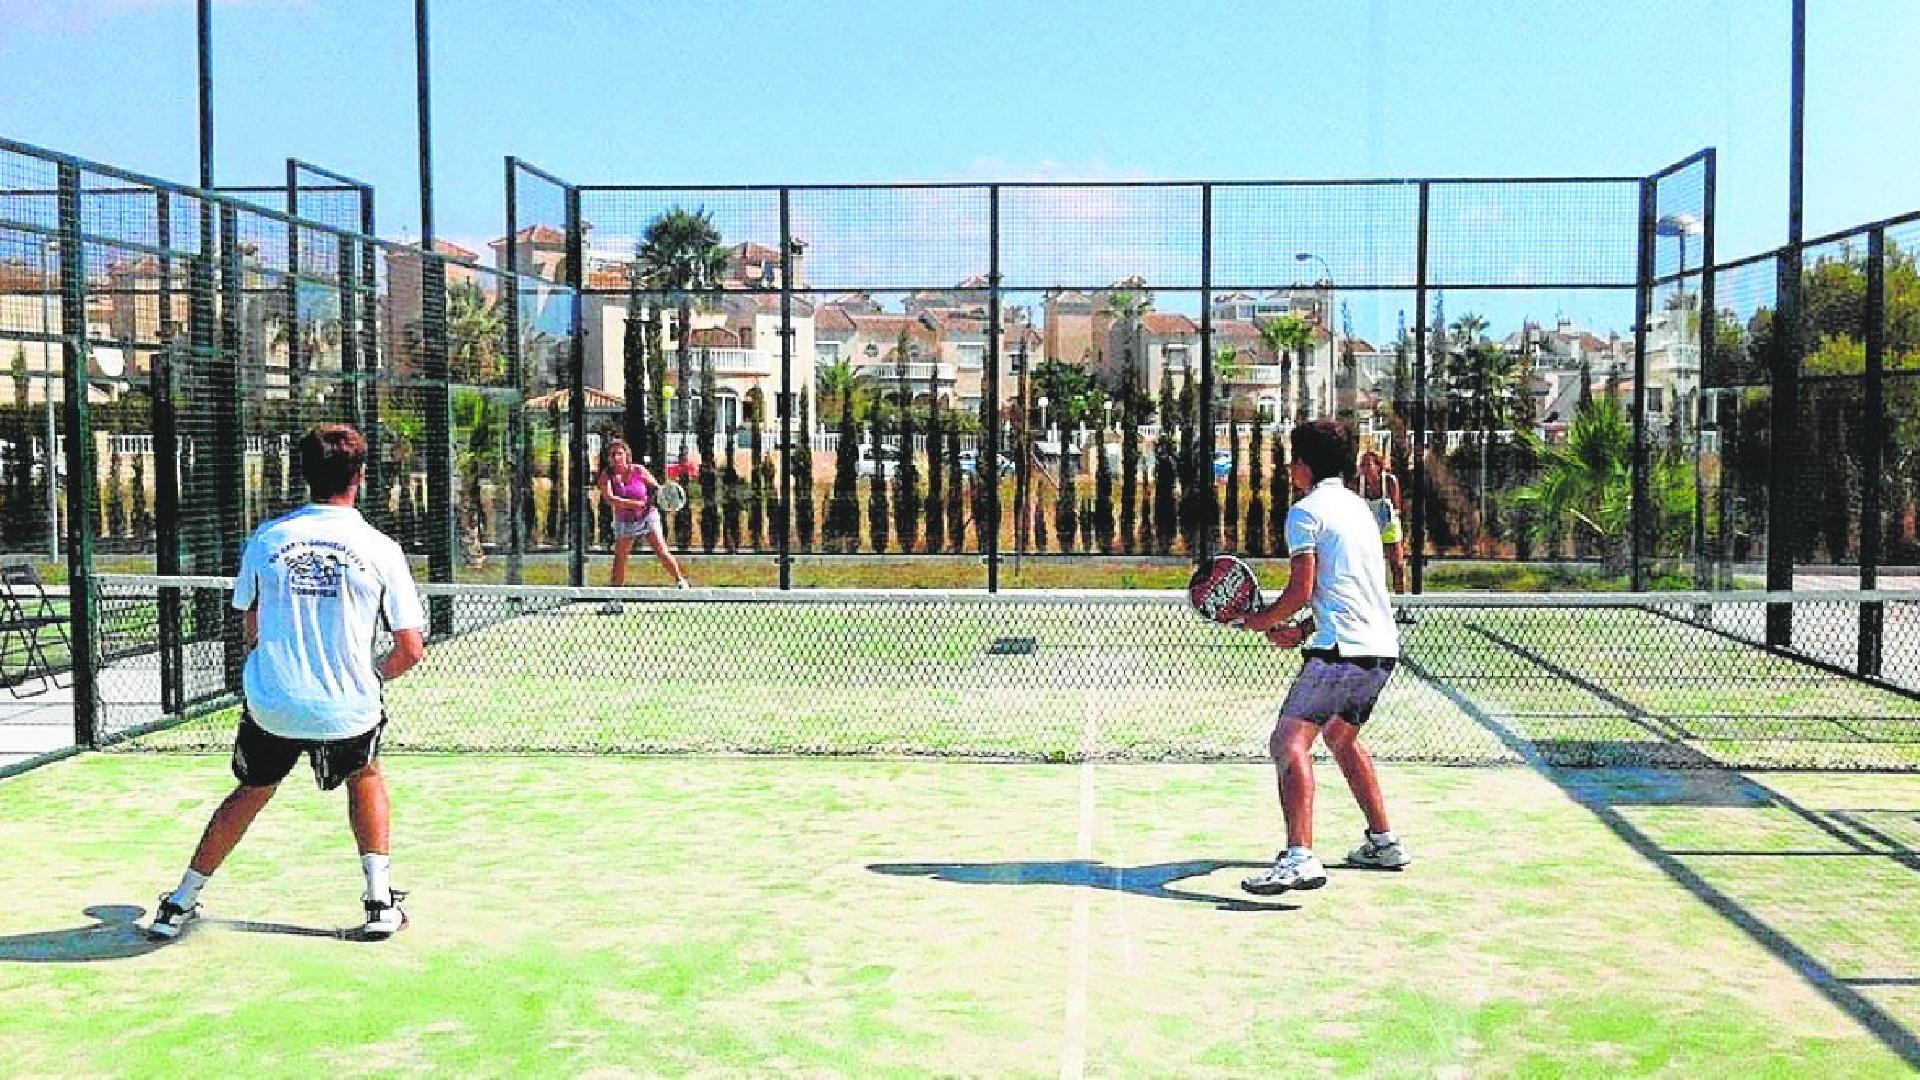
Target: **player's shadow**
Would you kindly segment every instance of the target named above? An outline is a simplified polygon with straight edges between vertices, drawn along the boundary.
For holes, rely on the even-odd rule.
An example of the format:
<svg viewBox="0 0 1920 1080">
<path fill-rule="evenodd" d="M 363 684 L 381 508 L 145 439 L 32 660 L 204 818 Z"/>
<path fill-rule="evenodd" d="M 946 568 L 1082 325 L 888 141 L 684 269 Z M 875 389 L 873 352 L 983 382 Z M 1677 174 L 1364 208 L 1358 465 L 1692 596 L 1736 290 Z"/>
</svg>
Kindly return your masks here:
<svg viewBox="0 0 1920 1080">
<path fill-rule="evenodd" d="M 1266 863 L 1208 859 L 1200 859 L 1120 868 L 1092 860 L 962 863 L 877 863 L 866 866 L 869 871 L 896 876 L 927 877 L 941 881 L 970 884 L 1027 885 L 1061 885 L 1127 893 L 1152 898 L 1210 904 L 1223 911 L 1298 911 L 1298 905 L 1247 899 L 1175 887 L 1174 883 L 1232 868 L 1259 869 Z"/>
<path fill-rule="evenodd" d="M 167 946 L 171 941 L 150 939 L 140 922 L 148 912 L 138 905 L 98 905 L 85 908 L 83 914 L 94 920 L 92 924 L 16 935 L 0 935 L 0 962 L 25 963 L 83 963 L 136 958 Z M 241 932 L 285 934 L 350 940 L 356 932 L 245 920 L 203 919 L 189 925 L 185 933 L 190 935 L 203 926 Z"/>
</svg>

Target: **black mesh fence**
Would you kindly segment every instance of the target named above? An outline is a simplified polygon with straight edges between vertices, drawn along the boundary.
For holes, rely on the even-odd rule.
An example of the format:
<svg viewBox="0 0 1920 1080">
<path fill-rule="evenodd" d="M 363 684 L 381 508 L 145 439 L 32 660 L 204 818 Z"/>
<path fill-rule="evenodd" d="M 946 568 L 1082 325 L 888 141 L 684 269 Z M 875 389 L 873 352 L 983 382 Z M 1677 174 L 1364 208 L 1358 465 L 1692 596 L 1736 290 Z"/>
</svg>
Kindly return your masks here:
<svg viewBox="0 0 1920 1080">
<path fill-rule="evenodd" d="M 389 687 L 389 749 L 422 751 L 661 752 L 928 755 L 1025 760 L 1260 760 L 1298 655 L 1193 617 L 1177 594 L 798 590 L 626 591 L 515 587 L 428 586 L 452 614 L 421 666 Z M 1765 595 L 1675 593 L 1633 596 L 1407 597 L 1415 623 L 1404 633 L 1404 657 L 1368 727 L 1373 753 L 1391 761 L 1693 767 L 1915 768 L 1920 759 L 1920 600 L 1900 594 L 1838 593 L 1793 597 L 1802 644 L 1787 650 L 1765 648 Z M 130 749 L 221 751 L 231 739 L 232 706 L 150 733 L 156 709 L 140 700 L 156 682 L 142 647 L 168 579 L 103 577 L 98 587 L 108 641 L 101 680 L 108 739 Z M 1866 682 L 1847 671 L 1858 614 L 1870 604 L 1885 614 L 1888 648 L 1884 675 Z M 223 583 L 195 578 L 195 588 L 223 598 Z"/>
</svg>

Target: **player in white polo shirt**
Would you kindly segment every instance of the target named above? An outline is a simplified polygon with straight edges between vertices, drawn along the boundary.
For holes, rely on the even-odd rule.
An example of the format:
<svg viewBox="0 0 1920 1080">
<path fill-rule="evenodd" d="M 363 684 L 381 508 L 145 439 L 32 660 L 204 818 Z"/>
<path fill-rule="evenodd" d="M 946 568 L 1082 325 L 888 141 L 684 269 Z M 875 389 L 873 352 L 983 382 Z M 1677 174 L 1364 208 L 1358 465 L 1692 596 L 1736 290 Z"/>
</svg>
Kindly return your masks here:
<svg viewBox="0 0 1920 1080">
<path fill-rule="evenodd" d="M 380 940 L 406 926 L 401 894 L 389 885 L 389 800 L 377 758 L 385 722 L 381 687 L 413 667 L 424 656 L 425 615 L 400 546 L 368 524 L 356 507 L 368 446 L 359 432 L 345 424 L 321 424 L 308 431 L 298 447 L 312 502 L 258 527 L 244 549 L 232 603 L 244 616 L 251 649 L 244 668 L 244 711 L 233 749 L 232 770 L 239 785 L 212 815 L 179 886 L 162 898 L 148 931 L 157 938 L 174 938 L 198 914 L 200 889 L 228 856 L 304 752 L 322 791 L 347 786 L 350 819 L 366 879 L 364 937 Z M 392 633 L 394 649 L 377 663 L 371 647 L 382 625 Z"/>
<path fill-rule="evenodd" d="M 1367 820 L 1366 840 L 1348 856 L 1348 865 L 1399 870 L 1412 861 L 1391 830 L 1371 755 L 1359 744 L 1359 736 L 1398 658 L 1398 636 L 1388 591 L 1380 530 L 1367 503 L 1343 484 L 1355 456 L 1352 428 L 1336 421 L 1316 421 L 1293 428 L 1290 480 L 1302 496 L 1289 510 L 1284 528 L 1291 562 L 1288 584 L 1278 601 L 1250 615 L 1242 624 L 1286 648 L 1303 647 L 1304 664 L 1282 708 L 1269 746 L 1277 771 L 1288 844 L 1272 867 L 1243 881 L 1244 890 L 1263 895 L 1324 886 L 1326 869 L 1312 849 L 1315 783 L 1311 753 L 1314 739 L 1323 736 Z M 1290 620 L 1310 606 L 1311 619 L 1297 623 Z"/>
</svg>

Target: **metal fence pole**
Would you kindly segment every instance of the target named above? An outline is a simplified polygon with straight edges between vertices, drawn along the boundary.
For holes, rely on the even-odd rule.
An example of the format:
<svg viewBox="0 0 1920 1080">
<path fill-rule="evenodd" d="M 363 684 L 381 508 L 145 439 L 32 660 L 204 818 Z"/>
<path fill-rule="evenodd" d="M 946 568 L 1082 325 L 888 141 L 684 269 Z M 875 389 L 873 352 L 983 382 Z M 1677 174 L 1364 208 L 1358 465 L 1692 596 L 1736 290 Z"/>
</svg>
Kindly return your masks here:
<svg viewBox="0 0 1920 1080">
<path fill-rule="evenodd" d="M 1860 449 L 1862 496 L 1860 555 L 1860 588 L 1870 590 L 1876 588 L 1882 541 L 1882 472 L 1885 450 L 1884 358 L 1886 338 L 1885 271 L 1885 230 L 1877 226 L 1869 233 L 1864 321 L 1865 363 L 1862 443 Z M 1882 603 L 1873 602 L 1860 605 L 1857 671 L 1863 676 L 1879 676 L 1882 669 L 1884 614 Z"/>
<path fill-rule="evenodd" d="M 585 397 L 585 347 L 582 338 L 583 321 L 584 243 L 578 188 L 568 184 L 564 189 L 565 197 L 567 283 L 571 291 L 567 387 L 568 391 L 570 438 L 568 475 L 570 560 L 569 565 L 569 583 L 577 587 L 584 584 L 586 550 L 589 534 L 588 506 L 586 492 L 591 482 L 588 472 Z"/>
<path fill-rule="evenodd" d="M 91 577 L 94 546 L 96 486 L 95 461 L 88 395 L 87 286 L 84 246 L 81 235 L 81 198 L 79 169 L 68 162 L 58 166 L 58 244 L 60 248 L 63 386 L 66 467 L 69 475 L 67 545 L 74 736 L 76 746 L 97 746 L 97 694 L 93 627 L 95 611 Z"/>
<path fill-rule="evenodd" d="M 1802 274 L 1805 51 L 1805 0 L 1792 0 L 1792 20 L 1788 216 L 1787 242 L 1777 262 L 1778 280 L 1772 355 L 1767 583 L 1769 592 L 1789 591 L 1793 585 L 1793 561 L 1797 539 L 1795 498 L 1800 481 L 1800 370 L 1804 347 Z M 1767 641 L 1770 647 L 1783 648 L 1792 645 L 1793 613 L 1790 604 L 1769 604 L 1767 619 Z"/>
<path fill-rule="evenodd" d="M 1424 585 L 1426 524 L 1426 442 L 1429 419 L 1427 376 L 1428 372 L 1427 357 L 1428 318 L 1427 309 L 1430 187 L 1423 180 L 1418 186 L 1418 212 L 1416 253 L 1415 410 L 1412 455 L 1413 483 L 1413 503 L 1410 514 L 1410 531 L 1412 544 L 1411 589 L 1414 594 L 1422 593 Z"/>
<path fill-rule="evenodd" d="M 181 574 L 179 448 L 175 394 L 174 363 L 178 329 L 173 317 L 173 246 L 170 193 L 161 190 L 156 194 L 159 258 L 159 296 L 161 348 L 155 353 L 148 379 L 152 413 L 155 505 L 156 572 L 166 577 Z M 162 587 L 158 595 L 158 626 L 162 712 L 177 713 L 184 707 L 184 687 L 180 590 Z"/>
<path fill-rule="evenodd" d="M 1201 428 L 1195 471 L 1204 478 L 1199 509 L 1197 564 L 1204 564 L 1217 553 L 1219 541 L 1219 494 L 1213 464 L 1216 443 L 1211 309 L 1212 305 L 1212 208 L 1213 186 L 1208 184 L 1201 187 L 1200 285 L 1201 403 L 1198 411 Z"/>
<path fill-rule="evenodd" d="M 792 461 L 794 430 L 793 344 L 794 336 L 792 317 L 793 238 L 791 233 L 790 190 L 784 187 L 779 192 L 781 276 L 780 389 L 777 397 L 781 455 L 780 512 L 776 524 L 779 589 L 786 590 L 792 587 L 792 558 L 790 537 L 792 518 Z M 734 449 L 729 445 L 728 453 L 730 461 Z M 801 438 L 809 438 L 810 434 L 802 431 Z"/>
<path fill-rule="evenodd" d="M 502 282 L 502 298 L 505 302 L 506 345 L 511 384 L 515 394 L 509 429 L 508 452 L 513 463 L 513 486 L 509 496 L 509 542 L 507 576 L 509 583 L 517 584 L 523 581 L 525 541 L 529 525 L 532 479 L 526 413 L 527 386 L 519 296 L 519 256 L 517 190 L 517 161 L 512 155 L 505 158 L 505 276 Z"/>
<path fill-rule="evenodd" d="M 219 274 L 218 341 L 209 365 L 208 391 L 212 405 L 213 450 L 207 474 L 218 510 L 217 529 L 212 544 L 215 557 L 212 573 L 236 574 L 245 534 L 246 450 L 241 370 L 244 273 L 237 209 L 229 204 L 219 204 Z M 221 602 L 218 621 L 222 628 L 225 688 L 239 692 L 246 649 L 239 614 Z M 216 593 L 211 602 L 220 603 Z"/>
<path fill-rule="evenodd" d="M 983 398 L 988 404 L 983 411 L 983 419 L 990 417 L 992 422 L 982 423 L 982 445 L 976 459 L 974 483 L 983 496 L 976 500 L 975 513 L 982 515 L 988 528 L 975 530 L 982 537 L 987 575 L 987 588 L 990 593 L 998 592 L 1000 563 L 999 541 L 1000 503 L 1000 377 L 1003 345 L 1002 282 L 999 240 L 1000 187 L 996 184 L 988 187 L 989 272 L 987 365 Z M 964 535 L 960 547 L 964 549 Z"/>
<path fill-rule="evenodd" d="M 1717 196 L 1717 151 L 1707 150 L 1703 162 L 1703 210 L 1701 269 L 1698 314 L 1698 328 L 1700 359 L 1700 391 L 1697 395 L 1696 440 L 1703 426 L 1708 386 L 1718 381 L 1717 364 L 1718 319 L 1716 303 L 1715 204 Z M 1706 551 L 1705 534 L 1706 504 L 1703 492 L 1695 506 L 1697 558 L 1703 563 L 1694 586 L 1699 589 L 1714 588 L 1714 569 L 1705 565 Z M 1719 489 L 1723 493 L 1731 490 L 1726 469 L 1727 443 L 1717 405 L 1715 429 L 1718 437 Z M 1730 566 L 1730 522 L 1723 513 L 1720 531 L 1721 565 Z M 1695 462 L 1696 478 L 1701 478 L 1705 454 L 1697 453 Z M 1719 587 L 1727 588 L 1731 586 L 1730 575 Z"/>
<path fill-rule="evenodd" d="M 419 252 L 421 311 L 424 352 L 423 358 L 427 487 L 427 549 L 429 582 L 452 583 L 457 521 L 453 487 L 453 437 L 445 263 L 440 256 L 425 248 Z M 435 637 L 453 632 L 453 609 L 450 597 L 433 597 L 429 605 L 430 630 Z"/>
<path fill-rule="evenodd" d="M 1647 386 L 1647 335 L 1652 306 L 1656 184 L 1651 179 L 1640 182 L 1634 336 L 1634 386 L 1631 410 L 1631 489 L 1629 553 L 1630 588 L 1635 592 L 1647 589 L 1648 530 L 1651 519 L 1649 511 L 1648 453 L 1646 425 Z"/>
</svg>

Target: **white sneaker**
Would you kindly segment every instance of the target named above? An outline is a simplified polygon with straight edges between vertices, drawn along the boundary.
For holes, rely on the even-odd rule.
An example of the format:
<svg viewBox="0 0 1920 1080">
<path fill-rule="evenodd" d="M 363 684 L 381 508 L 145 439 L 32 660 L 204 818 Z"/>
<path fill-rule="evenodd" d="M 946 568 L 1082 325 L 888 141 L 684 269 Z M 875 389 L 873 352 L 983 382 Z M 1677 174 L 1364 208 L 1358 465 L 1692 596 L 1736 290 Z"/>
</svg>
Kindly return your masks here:
<svg viewBox="0 0 1920 1080">
<path fill-rule="evenodd" d="M 618 615 L 622 613 L 623 609 L 622 602 L 615 600 L 609 600 L 602 603 L 598 609 L 598 613 L 602 615 Z"/>
<path fill-rule="evenodd" d="M 408 926 L 408 919 L 401 905 L 407 893 L 397 889 L 390 889 L 390 900 L 381 904 L 363 896 L 363 904 L 367 917 L 361 931 L 363 938 L 367 940 L 384 940 Z"/>
<path fill-rule="evenodd" d="M 675 585 L 675 589 L 687 590 L 692 588 L 689 581 L 683 577 L 677 579 Z"/>
<path fill-rule="evenodd" d="M 1271 868 L 1243 880 L 1242 889 L 1256 895 L 1271 895 L 1293 890 L 1314 890 L 1326 885 L 1327 877 L 1324 865 L 1313 852 L 1295 853 L 1283 851 Z"/>
<path fill-rule="evenodd" d="M 189 923 L 200 917 L 201 909 L 198 902 L 183 909 L 171 900 L 171 894 L 161 894 L 156 912 L 147 929 L 148 936 L 157 940 L 168 940 L 178 937 Z"/>
<path fill-rule="evenodd" d="M 1347 857 L 1347 863 L 1352 866 L 1365 868 L 1399 870 L 1411 864 L 1411 859 L 1398 839 L 1383 843 L 1376 840 L 1371 834 L 1367 834 L 1362 845 L 1352 850 Z"/>
</svg>

